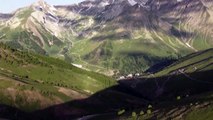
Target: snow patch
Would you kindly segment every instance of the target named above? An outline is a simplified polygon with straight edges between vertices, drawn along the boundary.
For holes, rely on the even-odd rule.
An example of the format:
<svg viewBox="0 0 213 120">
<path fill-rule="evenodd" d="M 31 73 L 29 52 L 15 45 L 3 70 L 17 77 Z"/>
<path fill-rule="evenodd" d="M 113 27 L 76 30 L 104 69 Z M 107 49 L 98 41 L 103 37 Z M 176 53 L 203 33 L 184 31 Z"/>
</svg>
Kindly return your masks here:
<svg viewBox="0 0 213 120">
<path fill-rule="evenodd" d="M 100 5 L 100 7 L 104 7 L 110 4 L 109 2 L 101 2 Z"/>
<path fill-rule="evenodd" d="M 133 6 L 137 4 L 138 3 L 134 0 L 128 0 L 128 1 L 132 7 Z"/>
<path fill-rule="evenodd" d="M 184 0 L 177 0 L 177 2 L 182 2 Z"/>
</svg>

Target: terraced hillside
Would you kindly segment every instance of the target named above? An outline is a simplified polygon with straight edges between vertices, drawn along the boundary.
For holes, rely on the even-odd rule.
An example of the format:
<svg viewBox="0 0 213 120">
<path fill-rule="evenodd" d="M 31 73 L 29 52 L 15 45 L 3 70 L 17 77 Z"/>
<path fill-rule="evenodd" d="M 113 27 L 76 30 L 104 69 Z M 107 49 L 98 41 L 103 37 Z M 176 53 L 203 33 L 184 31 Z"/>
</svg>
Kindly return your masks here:
<svg viewBox="0 0 213 120">
<path fill-rule="evenodd" d="M 1 43 L 0 46 L 0 104 L 7 105 L 23 110 L 28 112 L 37 110 L 58 104 L 77 99 L 81 99 L 86 98 L 92 94 L 105 88 L 116 84 L 114 80 L 105 76 L 89 71 L 82 70 L 71 65 L 70 64 L 55 58 L 50 58 L 27 52 L 16 50 L 5 45 Z"/>
</svg>

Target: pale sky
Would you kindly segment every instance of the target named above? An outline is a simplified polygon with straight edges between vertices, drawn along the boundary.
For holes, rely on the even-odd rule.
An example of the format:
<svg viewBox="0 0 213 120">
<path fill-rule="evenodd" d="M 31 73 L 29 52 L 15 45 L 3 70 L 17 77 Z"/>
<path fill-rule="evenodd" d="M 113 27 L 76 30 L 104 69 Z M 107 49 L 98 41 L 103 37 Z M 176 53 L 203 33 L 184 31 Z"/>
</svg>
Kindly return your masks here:
<svg viewBox="0 0 213 120">
<path fill-rule="evenodd" d="M 38 0 L 0 0 L 0 13 L 9 13 L 14 11 L 19 8 L 27 6 L 37 1 Z M 71 4 L 78 3 L 84 0 L 45 0 L 48 4 L 55 5 L 66 5 Z"/>
</svg>

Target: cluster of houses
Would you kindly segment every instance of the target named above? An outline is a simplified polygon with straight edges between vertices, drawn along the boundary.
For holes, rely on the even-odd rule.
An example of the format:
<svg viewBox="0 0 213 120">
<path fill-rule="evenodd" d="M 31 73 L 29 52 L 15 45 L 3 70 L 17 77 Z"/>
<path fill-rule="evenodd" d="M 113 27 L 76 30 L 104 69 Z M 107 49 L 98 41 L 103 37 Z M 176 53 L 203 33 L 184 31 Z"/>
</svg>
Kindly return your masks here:
<svg viewBox="0 0 213 120">
<path fill-rule="evenodd" d="M 120 76 L 117 80 L 131 79 L 134 78 L 138 78 L 142 75 L 140 73 L 137 73 L 133 74 L 129 74 L 125 76 Z"/>
</svg>

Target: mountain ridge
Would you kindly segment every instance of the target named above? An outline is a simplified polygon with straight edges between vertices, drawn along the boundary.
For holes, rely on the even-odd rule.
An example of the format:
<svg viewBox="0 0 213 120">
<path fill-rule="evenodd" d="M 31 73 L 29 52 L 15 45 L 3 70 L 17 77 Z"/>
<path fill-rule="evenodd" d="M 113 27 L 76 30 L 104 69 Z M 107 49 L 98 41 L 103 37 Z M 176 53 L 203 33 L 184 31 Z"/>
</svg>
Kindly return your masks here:
<svg viewBox="0 0 213 120">
<path fill-rule="evenodd" d="M 43 1 L 39 1 L 28 7 L 19 10 L 15 12 L 12 18 L 10 17 L 1 20 L 1 41 L 6 42 L 10 45 L 25 49 L 66 60 L 71 63 L 80 64 L 86 68 L 91 69 L 95 69 L 104 73 L 109 70 L 118 71 L 122 73 L 138 72 L 134 70 L 126 70 L 125 65 L 133 64 L 134 66 L 141 65 L 139 61 L 145 61 L 145 64 L 141 67 L 143 68 L 135 67 L 141 72 L 154 65 L 155 58 L 147 58 L 146 54 L 164 60 L 176 59 L 181 56 L 197 51 L 207 49 L 213 46 L 212 37 L 213 39 L 212 32 L 213 25 L 212 20 L 213 12 L 212 7 L 213 3 L 208 0 L 196 0 L 192 1 L 188 0 L 180 1 L 164 1 L 166 0 L 157 1 L 153 0 L 140 2 L 138 1 L 118 0 L 120 1 L 107 0 L 103 1 L 96 0 L 92 1 L 84 1 L 78 4 L 61 6 L 51 6 Z M 100 47 L 105 45 L 105 42 L 110 43 L 112 47 L 107 50 L 110 54 L 103 56 L 100 54 L 107 52 L 100 49 Z M 116 62 L 114 59 L 116 54 L 129 61 L 120 60 L 119 66 L 115 66 Z M 110 70 L 99 69 L 93 65 L 94 61 L 99 61 L 96 65 L 100 67 L 104 67 Z M 146 45 L 152 46 L 153 51 L 146 51 Z M 97 56 L 97 59 L 83 59 L 93 55 Z M 137 55 L 131 56 L 131 52 L 141 53 L 146 55 Z M 128 46 L 126 51 L 119 47 Z M 80 44 L 85 44 L 87 48 L 81 46 Z M 20 29 L 21 33 L 13 29 Z M 141 47 L 134 47 L 140 43 Z M 90 64 L 82 64 L 82 61 Z M 158 50 L 159 54 L 155 54 Z"/>
</svg>

